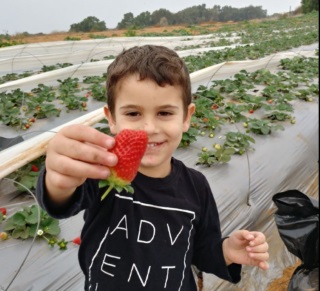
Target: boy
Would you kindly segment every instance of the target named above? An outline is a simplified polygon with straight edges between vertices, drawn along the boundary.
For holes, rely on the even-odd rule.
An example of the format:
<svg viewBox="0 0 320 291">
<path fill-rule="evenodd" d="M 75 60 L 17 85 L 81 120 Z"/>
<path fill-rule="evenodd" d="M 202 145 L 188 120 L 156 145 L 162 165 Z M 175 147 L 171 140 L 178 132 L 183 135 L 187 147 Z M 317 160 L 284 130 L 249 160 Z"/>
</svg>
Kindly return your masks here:
<svg viewBox="0 0 320 291">
<path fill-rule="evenodd" d="M 105 179 L 109 174 L 109 168 L 117 164 L 117 157 L 108 151 L 114 146 L 114 139 L 90 127 L 75 125 L 63 128 L 50 142 L 47 150 L 46 167 L 42 172 L 38 181 L 37 196 L 42 206 L 55 218 L 64 218 L 72 216 L 85 209 L 85 222 L 81 236 L 82 241 L 79 251 L 79 263 L 85 275 L 85 290 L 197 290 L 191 268 L 194 264 L 199 270 L 214 274 L 233 283 L 240 281 L 241 264 L 254 265 L 267 270 L 268 246 L 263 233 L 244 230 L 237 231 L 227 238 L 222 238 L 217 208 L 208 183 L 204 175 L 193 169 L 188 168 L 181 162 L 172 157 L 181 140 L 182 134 L 188 130 L 191 117 L 196 108 L 191 101 L 191 87 L 189 75 L 185 64 L 174 51 L 162 46 L 145 45 L 140 47 L 134 47 L 121 53 L 108 68 L 107 75 L 108 102 L 104 109 L 112 134 L 117 134 L 123 129 L 144 129 L 148 135 L 148 146 L 140 165 L 138 174 L 132 183 L 134 195 L 124 192 L 118 193 L 114 190 L 101 202 L 101 196 L 106 188 L 99 189 L 98 184 L 99 179 Z"/>
</svg>

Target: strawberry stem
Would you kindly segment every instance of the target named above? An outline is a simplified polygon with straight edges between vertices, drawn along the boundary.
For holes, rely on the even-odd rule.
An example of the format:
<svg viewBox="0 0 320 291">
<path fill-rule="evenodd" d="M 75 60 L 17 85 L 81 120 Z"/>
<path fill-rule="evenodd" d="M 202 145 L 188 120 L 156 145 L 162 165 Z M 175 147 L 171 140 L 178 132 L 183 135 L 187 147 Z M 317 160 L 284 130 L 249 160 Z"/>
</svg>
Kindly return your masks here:
<svg viewBox="0 0 320 291">
<path fill-rule="evenodd" d="M 106 191 L 104 193 L 101 198 L 101 202 L 104 198 L 105 200 L 105 198 L 109 193 L 113 187 L 113 186 L 114 185 L 110 184 Z"/>
</svg>

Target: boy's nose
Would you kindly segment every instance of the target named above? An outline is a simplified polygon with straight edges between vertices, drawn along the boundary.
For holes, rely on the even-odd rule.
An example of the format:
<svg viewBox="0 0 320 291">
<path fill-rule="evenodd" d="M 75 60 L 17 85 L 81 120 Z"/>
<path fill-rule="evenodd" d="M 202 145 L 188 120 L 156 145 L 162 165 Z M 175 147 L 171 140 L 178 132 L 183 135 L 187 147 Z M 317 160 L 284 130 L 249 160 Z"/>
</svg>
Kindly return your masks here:
<svg viewBox="0 0 320 291">
<path fill-rule="evenodd" d="M 143 127 L 143 128 L 146 132 L 150 134 L 151 133 L 155 133 L 157 130 L 157 125 L 156 121 L 152 119 L 147 119 L 149 120 L 145 120 Z"/>
</svg>

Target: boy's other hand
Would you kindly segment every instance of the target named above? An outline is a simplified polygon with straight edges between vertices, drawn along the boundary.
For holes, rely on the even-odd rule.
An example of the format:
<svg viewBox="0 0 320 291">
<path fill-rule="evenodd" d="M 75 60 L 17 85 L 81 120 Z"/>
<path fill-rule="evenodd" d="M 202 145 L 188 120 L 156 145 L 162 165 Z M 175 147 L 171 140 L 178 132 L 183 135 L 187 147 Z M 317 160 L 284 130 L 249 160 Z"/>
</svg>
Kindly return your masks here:
<svg viewBox="0 0 320 291">
<path fill-rule="evenodd" d="M 264 234 L 260 232 L 243 230 L 239 230 L 234 232 L 231 236 L 224 240 L 223 245 L 223 249 L 224 255 L 227 265 L 234 263 L 246 265 L 257 266 L 266 271 L 269 267 L 267 261 L 269 257 L 268 249 L 269 247 Z"/>
</svg>

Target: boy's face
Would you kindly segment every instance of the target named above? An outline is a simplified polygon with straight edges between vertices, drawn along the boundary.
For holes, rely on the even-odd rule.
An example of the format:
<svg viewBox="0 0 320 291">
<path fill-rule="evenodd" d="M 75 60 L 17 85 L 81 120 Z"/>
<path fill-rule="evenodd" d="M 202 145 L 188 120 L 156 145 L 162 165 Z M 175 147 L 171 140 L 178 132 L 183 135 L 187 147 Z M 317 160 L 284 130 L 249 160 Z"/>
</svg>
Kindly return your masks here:
<svg viewBox="0 0 320 291">
<path fill-rule="evenodd" d="M 151 80 L 147 80 L 139 81 L 138 75 L 131 75 L 122 81 L 118 86 L 116 93 L 116 98 L 114 115 L 112 116 L 107 106 L 105 106 L 105 113 L 109 122 L 111 133 L 116 134 L 124 129 L 141 129 L 147 132 L 149 140 L 147 149 L 140 166 L 139 171 L 145 175 L 152 177 L 164 177 L 168 175 L 171 169 L 170 162 L 172 155 L 178 146 L 181 140 L 183 132 L 187 131 L 189 127 L 191 117 L 195 109 L 194 104 L 190 104 L 186 115 L 184 115 L 181 88 L 168 85 L 161 87 Z"/>
</svg>

